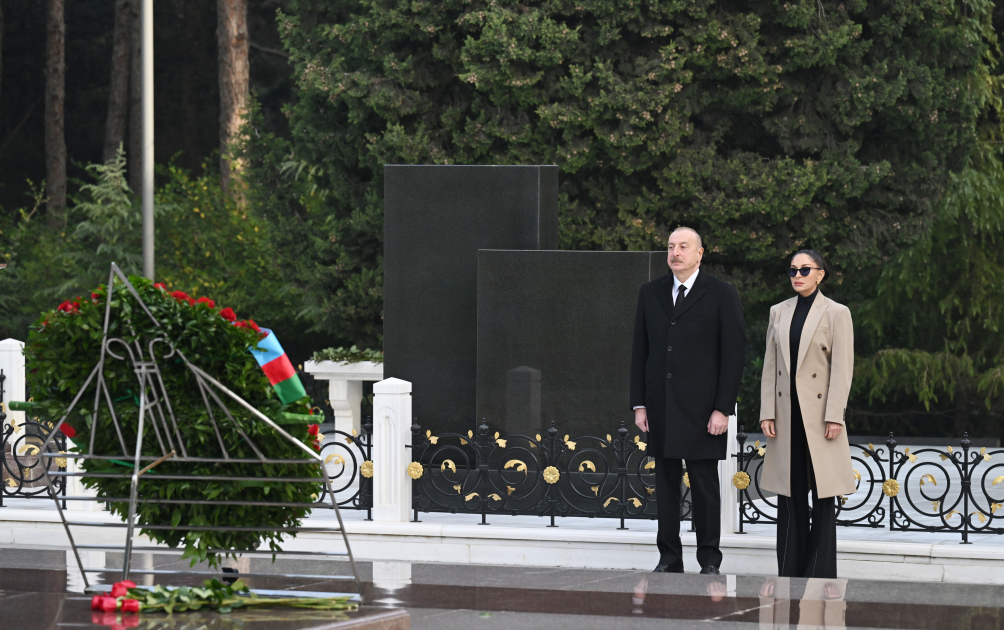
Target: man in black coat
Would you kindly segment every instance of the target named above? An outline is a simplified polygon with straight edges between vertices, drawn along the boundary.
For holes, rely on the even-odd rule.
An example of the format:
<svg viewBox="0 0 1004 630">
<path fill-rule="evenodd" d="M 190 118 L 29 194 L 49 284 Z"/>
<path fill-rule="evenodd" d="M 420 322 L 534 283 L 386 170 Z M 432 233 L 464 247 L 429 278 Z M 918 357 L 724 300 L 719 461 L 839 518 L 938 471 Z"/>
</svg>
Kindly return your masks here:
<svg viewBox="0 0 1004 630">
<path fill-rule="evenodd" d="M 697 539 L 697 558 L 703 573 L 718 574 L 722 558 L 720 548 L 720 494 L 717 463 L 727 457 L 728 417 L 734 413 L 743 369 L 746 338 L 742 307 L 735 287 L 699 270 L 703 252 L 701 237 L 691 228 L 680 227 L 669 236 L 668 261 L 672 274 L 644 284 L 640 290 L 633 341 L 630 398 L 637 426 L 648 433 L 649 454 L 655 458 L 656 495 L 659 524 L 656 542 L 661 556 L 655 572 L 684 572 L 680 534 L 680 491 L 682 463 L 685 459 L 692 495 L 693 516 Z"/>
</svg>

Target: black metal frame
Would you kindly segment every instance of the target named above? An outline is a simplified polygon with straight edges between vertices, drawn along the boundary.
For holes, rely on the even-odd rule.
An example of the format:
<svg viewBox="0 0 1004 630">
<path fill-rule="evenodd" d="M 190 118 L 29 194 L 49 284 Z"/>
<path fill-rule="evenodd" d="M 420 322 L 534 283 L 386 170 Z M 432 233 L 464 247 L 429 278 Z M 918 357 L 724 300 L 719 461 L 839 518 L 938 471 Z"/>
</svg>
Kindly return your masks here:
<svg viewBox="0 0 1004 630">
<path fill-rule="evenodd" d="M 333 495 L 343 492 L 348 489 L 358 480 L 358 489 L 351 496 L 338 500 L 334 495 L 331 500 L 336 500 L 339 507 L 350 509 L 367 510 L 367 521 L 372 520 L 373 494 L 372 459 L 373 436 L 372 431 L 373 426 L 371 418 L 367 418 L 367 422 L 362 425 L 363 432 L 358 435 L 351 435 L 342 431 L 330 431 L 325 436 L 333 439 L 324 441 L 320 454 L 326 468 L 336 461 L 333 456 L 341 456 L 340 470 L 333 471 L 329 468 L 328 473 L 332 486 Z M 328 492 L 326 488 L 318 500 L 318 504 L 325 504 Z M 363 464 L 369 463 L 369 474 L 363 474 Z"/>
<path fill-rule="evenodd" d="M 420 466 L 421 474 L 413 479 L 413 503 L 414 521 L 419 522 L 418 512 L 468 513 L 481 515 L 481 524 L 487 524 L 488 514 L 531 515 L 550 518 L 549 527 L 556 527 L 555 517 L 618 518 L 621 529 L 627 529 L 625 522 L 631 519 L 657 519 L 654 488 L 654 460 L 645 454 L 647 445 L 637 437 L 632 440 L 623 421 L 613 436 L 559 437 L 560 431 L 552 424 L 544 436 L 490 434 L 488 425 L 482 422 L 476 435 L 472 431 L 467 434 L 423 432 L 417 421 L 412 426 L 412 461 Z M 690 519 L 692 507 L 688 488 L 682 495 L 681 519 Z"/>
<path fill-rule="evenodd" d="M 986 466 L 982 466 L 1004 453 L 1004 449 L 971 451 L 972 445 L 967 432 L 959 443 L 961 452 L 948 445 L 945 449 L 927 448 L 897 450 L 897 442 L 891 432 L 882 449 L 871 445 L 851 444 L 858 491 L 849 497 L 841 497 L 837 505 L 837 525 L 878 528 L 887 527 L 892 531 L 914 531 L 956 533 L 961 534 L 962 544 L 969 544 L 969 533 L 993 533 L 1004 536 L 1004 457 Z M 737 470 L 746 473 L 749 485 L 738 490 L 739 533 L 744 533 L 744 524 L 775 523 L 777 518 L 766 511 L 763 506 L 777 509 L 760 487 L 764 444 L 745 445 L 748 438 L 741 425 L 738 434 Z M 993 486 L 1000 485 L 1000 497 L 987 490 L 987 481 Z M 977 476 L 979 492 L 973 490 L 973 481 Z M 957 525 L 949 522 L 958 514 Z M 931 461 L 935 455 L 942 463 Z M 991 475 L 1001 473 L 992 482 Z M 960 489 L 953 493 L 954 483 Z M 930 510 L 921 504 L 931 504 Z"/>
<path fill-rule="evenodd" d="M 52 427 L 34 420 L 26 420 L 15 433 L 13 422 L 7 423 L 7 406 L 5 402 L 5 387 L 6 375 L 0 369 L 0 441 L 0 453 L 2 460 L 0 479 L 0 507 L 5 507 L 3 501 L 5 497 L 25 499 L 50 499 L 42 470 L 43 464 L 51 473 L 54 459 L 40 456 L 40 451 Z M 65 453 L 67 447 L 65 435 L 56 435 L 55 451 L 46 445 L 47 452 Z M 66 480 L 61 480 L 56 486 L 56 494 L 66 497 Z M 24 455 L 17 451 L 33 446 L 36 453 Z M 56 467 L 58 471 L 66 471 L 66 465 Z M 37 440 L 39 444 L 30 444 L 29 439 Z M 8 480 L 14 481 L 14 485 L 8 485 Z M 65 497 L 62 502 L 65 510 Z M 10 461 L 14 462 L 13 469 Z"/>
</svg>

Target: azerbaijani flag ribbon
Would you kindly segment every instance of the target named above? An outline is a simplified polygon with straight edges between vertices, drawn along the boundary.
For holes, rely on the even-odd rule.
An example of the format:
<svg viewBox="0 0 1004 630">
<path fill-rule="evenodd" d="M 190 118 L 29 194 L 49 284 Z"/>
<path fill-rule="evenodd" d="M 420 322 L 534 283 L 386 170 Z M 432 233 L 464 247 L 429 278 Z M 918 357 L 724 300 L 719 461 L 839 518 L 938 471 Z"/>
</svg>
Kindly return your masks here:
<svg viewBox="0 0 1004 630">
<path fill-rule="evenodd" d="M 260 330 L 267 335 L 258 342 L 259 350 L 248 348 L 256 359 L 283 404 L 288 404 L 303 397 L 306 393 L 289 359 L 272 330 L 265 328 Z"/>
</svg>

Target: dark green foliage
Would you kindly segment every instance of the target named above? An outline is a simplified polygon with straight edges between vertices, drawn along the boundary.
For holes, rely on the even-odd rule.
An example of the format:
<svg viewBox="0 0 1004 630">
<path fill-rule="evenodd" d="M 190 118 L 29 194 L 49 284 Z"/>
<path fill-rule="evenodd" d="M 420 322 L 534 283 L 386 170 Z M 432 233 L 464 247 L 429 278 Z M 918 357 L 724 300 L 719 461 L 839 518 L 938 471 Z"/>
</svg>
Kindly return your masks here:
<svg viewBox="0 0 1004 630">
<path fill-rule="evenodd" d="M 274 396 L 273 389 L 248 350 L 258 339 L 252 329 L 234 326 L 220 315 L 220 309 L 205 303 L 192 304 L 134 275 L 130 280 L 161 327 L 157 328 L 121 282 L 117 282 L 111 304 L 112 314 L 108 335 L 145 350 L 159 336 L 168 342 L 155 344 L 156 359 L 189 456 L 218 458 L 224 455 L 193 375 L 177 356 L 171 356 L 171 347 L 272 418 L 280 418 L 281 412 L 310 413 L 309 397 L 284 407 Z M 167 461 L 143 477 L 140 498 L 179 501 L 141 503 L 138 508 L 138 524 L 296 527 L 308 512 L 307 508 L 201 505 L 184 502 L 191 500 L 277 501 L 310 504 L 321 484 L 244 481 L 159 480 L 167 474 L 321 478 L 317 464 L 204 464 Z M 32 328 L 25 349 L 29 385 L 42 418 L 51 421 L 61 418 L 99 360 L 107 295 L 105 285 L 44 314 Z M 94 401 L 93 385 L 66 420 L 76 431 L 77 452 L 86 452 L 93 438 L 95 455 L 114 455 L 130 464 L 137 437 L 140 392 L 132 361 L 107 357 L 102 371 L 122 429 L 121 443 L 106 405 L 100 404 L 96 430 L 91 425 Z M 206 549 L 254 549 L 264 540 L 274 549 L 283 534 L 266 532 L 195 532 L 142 529 L 151 539 L 173 546 L 185 546 L 184 558 L 217 561 Z M 307 460 L 310 455 L 234 403 L 227 404 L 239 426 L 269 458 Z M 214 412 L 229 457 L 256 459 L 256 455 L 217 407 Z M 125 476 L 117 478 L 84 478 L 84 484 L 97 490 L 99 497 L 128 498 L 131 480 Z M 129 474 L 131 467 L 105 459 L 86 459 L 81 464 L 87 472 Z M 162 450 L 148 413 L 142 453 L 158 457 Z M 288 424 L 285 430 L 313 448 L 306 424 Z M 108 507 L 123 519 L 128 513 L 128 502 L 111 502 Z M 113 343 L 108 350 L 128 358 L 125 346 Z"/>
<path fill-rule="evenodd" d="M 362 350 L 353 345 L 349 348 L 340 347 L 336 348 L 328 348 L 314 352 L 311 358 L 312 361 L 331 361 L 347 363 L 353 363 L 365 361 L 369 361 L 375 363 L 383 363 L 383 352 L 367 348 Z"/>
<path fill-rule="evenodd" d="M 380 332 L 382 167 L 387 163 L 482 164 L 558 164 L 561 168 L 561 245 L 565 249 L 661 250 L 670 231 L 681 223 L 701 230 L 707 250 L 706 266 L 738 286 L 748 312 L 752 361 L 757 361 L 767 306 L 789 296 L 788 282 L 779 275 L 791 253 L 805 246 L 825 252 L 837 272 L 827 294 L 854 307 L 872 296 L 878 267 L 928 233 L 951 172 L 962 168 L 975 139 L 975 121 L 981 106 L 966 93 L 988 44 L 979 29 L 988 21 L 991 3 L 930 0 L 801 0 L 736 3 L 616 0 L 554 1 L 530 4 L 507 1 L 292 0 L 279 25 L 300 92 L 288 111 L 292 137 L 289 141 L 253 132 L 245 152 L 254 181 L 266 183 L 254 201 L 276 225 L 275 238 L 283 249 L 302 248 L 304 257 L 286 263 L 315 306 L 311 313 L 318 325 L 348 343 L 374 344 Z M 740 413 L 745 419 L 757 414 L 759 373 L 753 363 L 746 372 Z"/>
</svg>

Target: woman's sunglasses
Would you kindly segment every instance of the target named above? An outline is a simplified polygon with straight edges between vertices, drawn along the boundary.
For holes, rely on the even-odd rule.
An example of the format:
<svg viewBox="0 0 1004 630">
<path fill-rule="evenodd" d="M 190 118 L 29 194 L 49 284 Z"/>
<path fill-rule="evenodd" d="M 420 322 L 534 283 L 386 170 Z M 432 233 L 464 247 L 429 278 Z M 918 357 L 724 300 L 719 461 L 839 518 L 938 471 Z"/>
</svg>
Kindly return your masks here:
<svg viewBox="0 0 1004 630">
<path fill-rule="evenodd" d="M 799 268 L 790 268 L 786 271 L 789 277 L 793 278 L 799 273 L 804 277 L 808 276 L 811 270 L 821 270 L 820 268 L 804 267 Z"/>
</svg>

